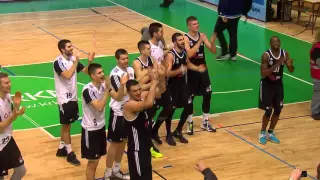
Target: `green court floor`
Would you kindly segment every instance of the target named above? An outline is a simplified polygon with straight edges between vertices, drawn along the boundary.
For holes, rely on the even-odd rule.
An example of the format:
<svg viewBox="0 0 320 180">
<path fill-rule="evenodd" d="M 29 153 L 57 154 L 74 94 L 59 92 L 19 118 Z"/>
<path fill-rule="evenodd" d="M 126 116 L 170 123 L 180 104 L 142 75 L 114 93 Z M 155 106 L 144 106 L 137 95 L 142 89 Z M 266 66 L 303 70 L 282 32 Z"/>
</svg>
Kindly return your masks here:
<svg viewBox="0 0 320 180">
<path fill-rule="evenodd" d="M 207 60 L 213 90 L 210 113 L 216 113 L 253 108 L 257 108 L 260 76 L 260 68 L 259 64 L 262 53 L 268 48 L 269 38 L 274 35 L 279 36 L 282 42 L 282 47 L 288 51 L 293 59 L 296 70 L 291 76 L 284 75 L 285 103 L 292 103 L 310 100 L 312 92 L 312 83 L 309 73 L 309 62 L 308 54 L 311 44 L 269 30 L 250 23 L 244 24 L 241 20 L 239 23 L 239 53 L 242 55 L 237 57 L 237 62 L 232 62 L 228 61 L 218 62 L 215 60 L 215 56 L 206 51 Z M 26 115 L 14 122 L 14 129 L 24 129 L 40 127 L 42 128 L 54 137 L 60 137 L 60 128 L 54 88 L 53 73 L 52 63 L 42 63 L 44 64 L 29 65 L 10 67 L 6 67 L 6 71 L 10 71 L 13 85 L 12 92 L 19 90 L 23 92 L 23 105 L 27 107 Z M 83 0 L 78 0 L 74 2 L 79 6 L 73 5 L 65 7 L 62 1 L 56 1 L 63 4 L 48 7 L 48 1 L 42 2 L 43 6 L 36 6 L 37 11 L 53 10 L 69 8 L 83 8 L 95 6 L 121 5 L 149 17 L 182 31 L 188 31 L 184 21 L 188 16 L 193 15 L 199 19 L 201 31 L 210 36 L 217 18 L 217 13 L 214 11 L 184 0 L 178 0 L 168 9 L 159 8 L 159 1 L 148 1 L 138 0 L 134 1 L 126 0 L 117 0 L 118 5 L 110 1 L 91 1 L 92 3 L 83 3 Z M 115 65 L 114 56 L 98 57 L 95 61 L 103 65 L 105 72 L 109 73 Z M 1 6 L 0 13 L 17 12 L 13 9 L 22 8 L 18 11 L 34 11 L 24 6 L 24 3 L 14 5 L 5 3 L 8 7 L 5 12 Z M 78 79 L 78 86 L 79 98 L 81 98 L 81 92 L 83 85 L 89 82 L 89 77 L 84 74 L 79 74 Z M 202 114 L 202 110 L 201 97 L 195 99 L 195 116 Z M 80 121 L 73 123 L 72 134 L 79 134 L 81 129 Z M 180 111 L 176 111 L 174 118 L 177 119 L 180 115 Z M 131 62 L 138 54 L 130 54 Z M 80 105 L 80 117 L 82 113 L 81 99 L 79 99 Z M 109 116 L 109 108 L 107 108 L 106 113 L 107 121 Z M 85 65 L 87 60 L 82 60 Z M 49 61 L 46 58 L 42 61 Z"/>
</svg>

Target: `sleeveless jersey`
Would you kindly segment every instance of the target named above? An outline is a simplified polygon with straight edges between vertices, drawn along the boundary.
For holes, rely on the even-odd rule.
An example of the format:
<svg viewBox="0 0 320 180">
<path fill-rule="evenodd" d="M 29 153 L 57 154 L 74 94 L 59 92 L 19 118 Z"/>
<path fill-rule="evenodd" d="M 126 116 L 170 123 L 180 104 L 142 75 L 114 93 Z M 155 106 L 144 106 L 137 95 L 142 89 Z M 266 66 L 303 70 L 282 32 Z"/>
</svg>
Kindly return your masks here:
<svg viewBox="0 0 320 180">
<path fill-rule="evenodd" d="M 153 42 L 149 41 L 151 48 L 151 55 L 158 61 L 156 62 L 160 64 L 163 61 L 164 57 L 164 46 L 162 42 L 163 41 L 159 41 L 157 45 L 152 44 L 152 43 Z"/>
<path fill-rule="evenodd" d="M 151 138 L 149 134 L 150 134 L 148 130 L 148 114 L 146 110 L 145 110 L 138 112 L 136 118 L 132 121 L 125 120 L 124 122 L 125 132 L 127 132 L 128 138 L 128 150 L 133 151 L 142 151 L 147 152 L 145 151 L 150 151 L 151 146 L 150 141 L 151 143 Z"/>
<path fill-rule="evenodd" d="M 264 79 L 270 82 L 280 82 L 282 81 L 283 73 L 284 63 L 282 63 L 282 64 L 273 70 L 272 74 L 265 78 Z M 278 57 L 275 57 L 272 53 L 271 49 L 270 49 L 266 51 L 266 55 L 267 54 L 269 58 L 268 61 L 268 68 L 272 67 L 280 58 L 285 58 L 285 51 L 282 49 L 280 49 L 280 52 Z"/>
<path fill-rule="evenodd" d="M 10 94 L 7 94 L 4 99 L 0 98 L 0 122 L 7 120 L 8 118 L 12 113 L 12 106 L 13 108 L 11 101 Z M 12 136 L 12 122 L 8 127 L 4 129 L 4 131 L 0 133 L 0 151 L 7 145 L 10 140 Z"/>
<path fill-rule="evenodd" d="M 187 54 L 184 49 L 181 53 L 178 53 L 174 48 L 168 52 L 173 55 L 173 59 L 172 70 L 180 69 L 181 65 L 186 65 L 187 63 Z M 186 84 L 186 74 L 180 74 L 178 75 L 173 77 L 169 77 L 168 80 L 168 84 L 173 85 L 177 85 Z"/>
<path fill-rule="evenodd" d="M 204 47 L 204 43 L 202 42 L 200 46 L 195 55 L 191 58 L 190 57 L 190 62 L 191 62 L 196 65 L 206 64 L 205 57 Z M 193 48 L 196 44 L 198 41 L 200 37 L 200 33 L 198 31 L 198 37 L 199 38 L 195 39 L 188 34 L 185 34 L 185 35 L 189 40 L 189 44 L 190 48 Z"/>
<path fill-rule="evenodd" d="M 137 56 L 136 60 L 139 61 L 142 67 L 142 69 L 145 69 L 149 67 L 153 67 L 153 63 L 151 57 L 148 57 L 147 59 L 147 63 L 146 64 L 138 57 Z"/>
</svg>

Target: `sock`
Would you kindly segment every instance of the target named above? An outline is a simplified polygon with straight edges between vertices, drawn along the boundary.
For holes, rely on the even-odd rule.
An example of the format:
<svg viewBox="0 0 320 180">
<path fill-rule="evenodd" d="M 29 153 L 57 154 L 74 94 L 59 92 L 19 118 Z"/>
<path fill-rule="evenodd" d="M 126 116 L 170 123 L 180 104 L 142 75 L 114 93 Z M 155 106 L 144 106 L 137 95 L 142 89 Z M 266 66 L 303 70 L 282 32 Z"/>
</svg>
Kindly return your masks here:
<svg viewBox="0 0 320 180">
<path fill-rule="evenodd" d="M 113 172 L 118 173 L 116 172 L 120 171 L 120 169 L 121 163 L 114 163 L 113 170 Z"/>
<path fill-rule="evenodd" d="M 112 174 L 112 168 L 107 168 L 106 171 L 106 177 L 110 177 Z"/>
<path fill-rule="evenodd" d="M 57 148 L 61 149 L 65 147 L 64 141 L 60 141 L 59 147 Z"/>
<path fill-rule="evenodd" d="M 269 128 L 268 133 L 273 133 L 273 130 L 270 130 Z"/>
<path fill-rule="evenodd" d="M 67 150 L 67 152 L 68 154 L 72 152 L 71 144 L 65 144 L 65 146 Z"/>
<path fill-rule="evenodd" d="M 188 122 L 191 123 L 193 122 L 192 117 L 192 115 L 189 115 L 187 119 Z"/>
<path fill-rule="evenodd" d="M 202 123 L 205 123 L 206 120 L 209 120 L 209 114 L 207 113 L 203 113 L 203 118 Z"/>
</svg>

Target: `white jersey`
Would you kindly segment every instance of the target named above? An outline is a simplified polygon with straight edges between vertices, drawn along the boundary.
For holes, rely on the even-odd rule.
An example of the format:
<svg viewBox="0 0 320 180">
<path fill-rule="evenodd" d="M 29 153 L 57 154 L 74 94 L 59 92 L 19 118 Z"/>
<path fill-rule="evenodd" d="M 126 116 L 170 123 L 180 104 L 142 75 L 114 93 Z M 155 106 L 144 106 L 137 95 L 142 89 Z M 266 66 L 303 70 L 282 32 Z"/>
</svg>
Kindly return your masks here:
<svg viewBox="0 0 320 180">
<path fill-rule="evenodd" d="M 163 45 L 162 41 L 159 41 L 157 45 L 152 44 L 152 43 L 150 40 L 149 42 L 151 46 L 151 56 L 156 59 L 158 63 L 161 63 L 163 61 L 164 57 L 164 43 Z"/>
<path fill-rule="evenodd" d="M 104 127 L 105 125 L 105 107 L 101 112 L 94 109 L 94 108 L 90 103 L 94 100 L 100 100 L 103 98 L 105 90 L 106 90 L 104 83 L 101 85 L 99 89 L 90 82 L 90 83 L 84 86 L 82 93 L 82 105 L 83 115 L 82 124 L 81 122 L 82 127 L 88 131 L 93 131 L 98 130 Z"/>
<path fill-rule="evenodd" d="M 0 98 L 0 122 L 4 121 L 4 120 L 8 119 L 8 118 L 12 113 L 12 105 L 11 101 L 10 94 L 7 94 L 4 99 Z M 12 124 L 11 124 L 6 128 L 5 128 L 3 132 L 0 132 L 0 150 L 1 152 L 6 145 L 7 145 L 10 140 L 12 136 Z"/>
<path fill-rule="evenodd" d="M 131 67 L 127 67 L 127 71 L 123 71 L 122 69 L 117 66 L 111 71 L 110 75 L 111 77 L 111 88 L 117 92 L 120 87 L 120 79 L 124 74 L 128 73 L 129 75 L 129 79 L 134 79 L 134 69 Z M 129 96 L 126 94 L 121 101 L 116 101 L 115 99 L 111 98 L 109 105 L 110 107 L 113 111 L 115 116 L 123 116 L 123 104 L 127 101 L 129 100 Z"/>
<path fill-rule="evenodd" d="M 54 73 L 55 87 L 58 104 L 61 105 L 70 101 L 77 101 L 77 75 L 75 72 L 72 76 L 70 80 L 67 79 L 61 76 L 61 73 L 70 69 L 75 61 L 75 57 L 73 56 L 69 59 L 71 60 L 67 60 L 61 55 L 57 57 L 57 58 L 54 62 Z M 85 67 L 79 62 L 76 71 L 79 72 Z"/>
</svg>

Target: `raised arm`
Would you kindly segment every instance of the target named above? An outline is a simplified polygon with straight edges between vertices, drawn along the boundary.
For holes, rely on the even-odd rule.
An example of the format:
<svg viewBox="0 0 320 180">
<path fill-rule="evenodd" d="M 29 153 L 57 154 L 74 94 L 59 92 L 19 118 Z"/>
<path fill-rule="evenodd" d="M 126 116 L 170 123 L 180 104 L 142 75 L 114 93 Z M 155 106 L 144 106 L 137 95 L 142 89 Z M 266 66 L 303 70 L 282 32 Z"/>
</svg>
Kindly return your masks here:
<svg viewBox="0 0 320 180">
<path fill-rule="evenodd" d="M 117 101 L 121 101 L 126 93 L 125 90 L 125 85 L 129 78 L 129 75 L 127 73 L 124 75 L 120 78 L 118 78 L 120 77 L 115 75 L 111 76 L 111 87 L 112 91 L 110 91 L 110 96 Z"/>
<path fill-rule="evenodd" d="M 105 108 L 107 101 L 107 100 L 109 96 L 110 86 L 109 87 L 110 82 L 108 77 L 107 77 L 105 82 L 106 86 L 105 93 L 104 91 L 103 98 L 101 99 L 97 99 L 97 95 L 95 93 L 88 89 L 85 89 L 83 92 L 83 97 L 85 101 L 86 104 L 90 104 L 96 111 L 102 112 Z"/>
<path fill-rule="evenodd" d="M 264 78 L 272 74 L 273 71 L 277 68 L 283 63 L 284 63 L 285 59 L 286 58 L 280 58 L 278 61 L 277 59 L 277 63 L 274 64 L 274 65 L 269 68 L 268 67 L 268 63 L 269 55 L 266 53 L 264 53 L 261 58 L 261 76 Z"/>
<path fill-rule="evenodd" d="M 287 52 L 285 52 L 287 59 L 285 62 L 287 68 L 290 73 L 294 72 L 295 69 L 293 65 L 293 61 L 294 60 L 290 59 L 289 53 Z"/>
<path fill-rule="evenodd" d="M 200 46 L 203 41 L 202 37 L 200 36 L 198 41 L 195 45 L 195 46 L 191 48 L 189 42 L 190 44 L 188 37 L 186 37 L 184 38 L 185 42 L 185 48 L 187 52 L 188 57 L 190 58 L 194 56 L 200 47 Z"/>
</svg>

